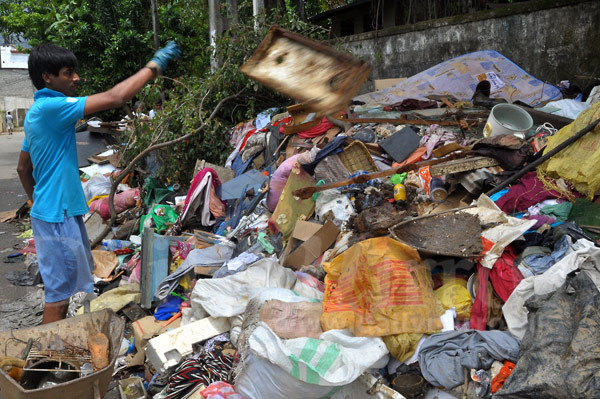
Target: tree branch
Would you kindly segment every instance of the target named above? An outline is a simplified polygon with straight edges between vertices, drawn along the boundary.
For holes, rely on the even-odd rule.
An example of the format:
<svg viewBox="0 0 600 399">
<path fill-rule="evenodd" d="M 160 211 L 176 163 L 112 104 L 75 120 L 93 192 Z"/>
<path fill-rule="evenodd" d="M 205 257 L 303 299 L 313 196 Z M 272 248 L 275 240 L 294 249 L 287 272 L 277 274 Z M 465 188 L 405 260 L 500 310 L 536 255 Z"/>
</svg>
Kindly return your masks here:
<svg viewBox="0 0 600 399">
<path fill-rule="evenodd" d="M 240 95 L 245 89 L 245 88 L 236 93 L 219 101 L 207 120 L 202 120 L 201 124 L 197 129 L 192 132 L 172 140 L 161 143 L 151 145 L 140 153 L 131 161 L 127 167 L 120 172 L 112 183 L 108 200 L 110 212 L 110 218 L 105 228 L 90 244 L 92 248 L 99 244 L 106 236 L 115 222 L 117 217 L 116 211 L 114 207 L 114 197 L 118 186 L 128 174 L 132 172 L 138 162 L 151 152 L 161 148 L 173 145 L 181 142 L 200 132 L 205 127 L 207 122 L 213 119 L 223 104 L 227 101 Z"/>
</svg>

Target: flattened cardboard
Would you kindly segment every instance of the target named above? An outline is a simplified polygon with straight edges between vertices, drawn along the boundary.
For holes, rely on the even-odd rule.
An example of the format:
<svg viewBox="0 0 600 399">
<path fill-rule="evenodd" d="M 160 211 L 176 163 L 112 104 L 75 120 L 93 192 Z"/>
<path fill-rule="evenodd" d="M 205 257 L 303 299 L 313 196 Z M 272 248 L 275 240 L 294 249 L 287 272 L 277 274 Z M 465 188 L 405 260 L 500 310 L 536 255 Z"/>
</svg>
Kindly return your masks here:
<svg viewBox="0 0 600 399">
<path fill-rule="evenodd" d="M 282 264 L 287 267 L 297 270 L 303 266 L 312 264 L 326 250 L 335 242 L 340 231 L 336 225 L 330 220 L 323 225 L 304 221 L 298 221 L 286 248 Z M 304 242 L 296 248 L 298 242 Z"/>
</svg>

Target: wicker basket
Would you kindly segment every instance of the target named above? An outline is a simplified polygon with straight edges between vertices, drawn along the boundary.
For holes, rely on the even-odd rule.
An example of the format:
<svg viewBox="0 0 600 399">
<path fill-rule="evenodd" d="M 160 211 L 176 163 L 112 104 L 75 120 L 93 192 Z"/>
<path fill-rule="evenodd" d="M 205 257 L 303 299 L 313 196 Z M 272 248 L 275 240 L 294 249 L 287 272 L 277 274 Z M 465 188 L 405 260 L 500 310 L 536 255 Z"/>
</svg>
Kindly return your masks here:
<svg viewBox="0 0 600 399">
<path fill-rule="evenodd" d="M 338 155 L 344 165 L 351 174 L 359 170 L 364 170 L 368 172 L 377 172 L 378 169 L 366 146 L 360 140 L 355 140 L 340 153 Z"/>
</svg>

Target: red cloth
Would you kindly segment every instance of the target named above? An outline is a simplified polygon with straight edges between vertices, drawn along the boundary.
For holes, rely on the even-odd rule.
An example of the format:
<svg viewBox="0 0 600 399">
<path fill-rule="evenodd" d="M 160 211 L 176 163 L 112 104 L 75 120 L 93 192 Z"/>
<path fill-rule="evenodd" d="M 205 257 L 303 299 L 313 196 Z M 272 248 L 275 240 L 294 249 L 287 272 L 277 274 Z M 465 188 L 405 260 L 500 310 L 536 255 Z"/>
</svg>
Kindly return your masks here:
<svg viewBox="0 0 600 399">
<path fill-rule="evenodd" d="M 547 190 L 537 176 L 536 172 L 532 171 L 524 175 L 519 182 L 511 187 L 508 192 L 496 201 L 499 208 L 506 213 L 510 214 L 514 212 L 519 212 L 524 210 L 531 206 L 548 199 L 562 197 L 561 194 L 553 190 Z"/>
<path fill-rule="evenodd" d="M 252 129 L 248 131 L 242 141 L 242 143 L 239 150 L 241 152 L 245 146 L 248 139 L 258 131 L 256 129 Z"/>
<path fill-rule="evenodd" d="M 284 133 L 283 132 L 283 127 L 287 125 L 291 122 L 292 118 L 290 115 L 289 117 L 288 117 L 272 123 L 272 126 L 278 126 L 281 124 L 280 132 Z"/>
<path fill-rule="evenodd" d="M 328 121 L 326 117 L 324 117 L 319 125 L 307 130 L 297 133 L 298 137 L 304 139 L 313 138 L 319 136 L 323 134 L 333 127 L 334 127 L 334 124 Z M 282 125 L 280 132 L 284 134 L 284 128 Z"/>
<path fill-rule="evenodd" d="M 517 256 L 516 250 L 512 246 L 507 246 L 501 256 L 494 264 L 490 274 L 490 279 L 494 289 L 502 301 L 506 302 L 513 291 L 523 278 L 522 274 L 514 264 L 514 261 Z"/>
<path fill-rule="evenodd" d="M 487 318 L 487 285 L 490 273 L 490 269 L 484 267 L 479 264 L 477 264 L 478 287 L 475 300 L 471 312 L 470 328 L 480 330 L 486 330 Z"/>
</svg>

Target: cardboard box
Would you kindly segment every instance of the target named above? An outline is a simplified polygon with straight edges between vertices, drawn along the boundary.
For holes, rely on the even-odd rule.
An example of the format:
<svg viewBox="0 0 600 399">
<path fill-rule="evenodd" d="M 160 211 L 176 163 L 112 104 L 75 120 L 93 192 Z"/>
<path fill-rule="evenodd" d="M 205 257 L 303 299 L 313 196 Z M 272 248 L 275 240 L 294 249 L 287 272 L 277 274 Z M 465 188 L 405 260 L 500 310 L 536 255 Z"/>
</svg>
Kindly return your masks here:
<svg viewBox="0 0 600 399">
<path fill-rule="evenodd" d="M 315 223 L 303 221 L 298 221 L 291 236 L 283 256 L 282 265 L 297 270 L 303 266 L 312 264 L 317 258 L 335 242 L 340 231 L 336 225 L 330 220 L 323 225 Z M 302 243 L 298 246 L 301 241 Z"/>
<path fill-rule="evenodd" d="M 378 79 L 374 80 L 375 88 L 376 91 L 379 90 L 396 85 L 398 83 L 399 83 L 407 78 L 393 78 L 389 79 Z"/>
</svg>

